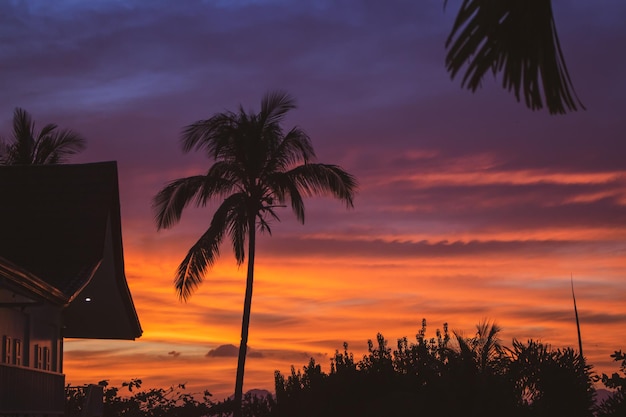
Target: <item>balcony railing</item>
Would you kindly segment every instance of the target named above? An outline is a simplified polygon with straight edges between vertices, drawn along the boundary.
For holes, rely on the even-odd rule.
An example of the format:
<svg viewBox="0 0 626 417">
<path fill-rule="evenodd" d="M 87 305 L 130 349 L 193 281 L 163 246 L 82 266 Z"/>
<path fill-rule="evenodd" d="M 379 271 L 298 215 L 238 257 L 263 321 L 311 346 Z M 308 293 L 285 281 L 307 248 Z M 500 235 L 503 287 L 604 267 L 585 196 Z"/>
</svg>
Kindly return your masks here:
<svg viewBox="0 0 626 417">
<path fill-rule="evenodd" d="M 23 367 L 0 364 L 0 415 L 26 415 L 30 414 L 43 415 L 64 415 L 64 375 L 56 373 Z"/>
</svg>

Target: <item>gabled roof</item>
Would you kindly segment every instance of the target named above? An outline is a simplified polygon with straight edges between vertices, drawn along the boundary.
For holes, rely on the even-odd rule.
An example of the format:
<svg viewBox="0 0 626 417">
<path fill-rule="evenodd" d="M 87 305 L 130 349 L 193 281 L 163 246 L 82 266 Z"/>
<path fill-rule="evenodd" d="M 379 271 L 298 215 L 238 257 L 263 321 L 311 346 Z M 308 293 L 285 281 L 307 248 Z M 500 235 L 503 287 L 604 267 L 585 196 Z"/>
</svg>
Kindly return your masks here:
<svg viewBox="0 0 626 417">
<path fill-rule="evenodd" d="M 122 243 L 117 167 L 115 161 L 89 164 L 72 165 L 0 166 L 0 257 L 26 270 L 63 294 L 68 301 L 64 307 L 64 337 L 132 339 L 140 336 L 142 332 L 125 277 Z M 89 295 L 91 302 L 84 301 Z"/>
</svg>

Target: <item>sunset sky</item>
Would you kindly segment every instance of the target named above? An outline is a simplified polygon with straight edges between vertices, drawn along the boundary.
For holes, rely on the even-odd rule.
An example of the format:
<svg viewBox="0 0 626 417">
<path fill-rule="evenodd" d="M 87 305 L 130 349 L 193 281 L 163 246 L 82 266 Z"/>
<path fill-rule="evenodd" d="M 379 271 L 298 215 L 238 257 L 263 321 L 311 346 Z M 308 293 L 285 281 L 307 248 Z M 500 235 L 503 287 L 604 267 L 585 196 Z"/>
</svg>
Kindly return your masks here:
<svg viewBox="0 0 626 417">
<path fill-rule="evenodd" d="M 288 208 L 281 212 L 281 220 L 258 243 L 245 389 L 273 389 L 273 370 L 289 373 L 291 364 L 300 369 L 313 356 L 328 372 L 330 356 L 346 342 L 359 359 L 379 331 L 395 346 L 397 337 L 414 337 L 426 317 L 429 337 L 444 323 L 470 337 L 481 320 L 495 320 L 502 328 L 501 341 L 537 339 L 556 347 L 578 346 L 569 279 L 574 279 L 585 354 L 599 373 L 618 370 L 608 355 L 626 347 L 626 59 L 626 2 L 555 1 L 553 5 L 561 43 L 573 82 L 586 110 L 558 117 L 528 110 L 500 86 L 500 79 L 486 79 L 483 88 L 473 95 L 444 71 L 444 43 L 461 0 L 442 1 L 272 0 L 7 0 L 0 2 L 0 135 L 8 137 L 14 107 L 27 109 L 40 126 L 53 122 L 84 134 L 89 148 L 71 161 L 78 163 L 114 160 L 118 162 L 126 274 L 144 333 L 137 341 L 66 340 L 64 365 L 67 383 L 82 384 L 108 379 L 114 385 L 139 377 L 147 388 L 187 383 L 188 392 L 212 391 L 216 400 L 233 393 L 236 365 L 240 331 L 245 274 L 226 245 L 216 266 L 186 304 L 179 301 L 173 288 L 173 273 L 191 245 L 208 226 L 215 206 L 188 210 L 175 228 L 157 232 L 150 200 L 169 180 L 205 172 L 211 161 L 180 150 L 179 135 L 184 126 L 226 110 L 259 110 L 261 97 L 268 91 L 285 90 L 296 98 L 299 106 L 287 117 L 285 128 L 298 125 L 310 135 L 320 162 L 338 164 L 358 178 L 360 186 L 352 211 L 330 198 L 307 199 L 306 224 L 300 225 Z"/>
</svg>

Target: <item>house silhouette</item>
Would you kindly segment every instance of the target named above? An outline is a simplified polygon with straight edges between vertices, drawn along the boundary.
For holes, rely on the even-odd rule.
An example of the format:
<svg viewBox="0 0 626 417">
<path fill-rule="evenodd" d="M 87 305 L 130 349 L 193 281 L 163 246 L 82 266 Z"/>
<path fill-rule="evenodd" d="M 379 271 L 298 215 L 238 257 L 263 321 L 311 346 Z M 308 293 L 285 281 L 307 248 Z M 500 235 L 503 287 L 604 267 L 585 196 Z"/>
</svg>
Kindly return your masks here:
<svg viewBox="0 0 626 417">
<path fill-rule="evenodd" d="M 132 340 L 141 336 L 142 331 L 125 276 L 124 268 L 117 167 L 115 161 L 73 165 L 0 166 L 0 335 L 2 339 L 2 355 L 0 362 L 0 414 L 41 415 L 64 414 L 63 338 L 118 339 Z"/>
</svg>

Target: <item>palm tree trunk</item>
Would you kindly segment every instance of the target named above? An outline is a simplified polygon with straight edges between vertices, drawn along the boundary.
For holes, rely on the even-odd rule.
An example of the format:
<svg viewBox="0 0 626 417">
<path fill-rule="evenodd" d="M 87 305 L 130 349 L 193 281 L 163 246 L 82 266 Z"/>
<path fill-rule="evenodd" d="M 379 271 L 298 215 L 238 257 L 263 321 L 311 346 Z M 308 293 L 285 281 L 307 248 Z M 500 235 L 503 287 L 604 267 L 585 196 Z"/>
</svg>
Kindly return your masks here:
<svg viewBox="0 0 626 417">
<path fill-rule="evenodd" d="M 255 234 L 256 236 L 255 224 L 256 216 L 252 215 L 249 221 L 249 235 L 248 262 L 246 288 L 244 302 L 244 309 L 242 321 L 241 339 L 239 351 L 234 400 L 233 417 L 242 417 L 242 400 L 243 392 L 244 371 L 247 349 L 248 334 L 250 319 L 253 284 L 254 268 L 255 246 Z"/>
</svg>

